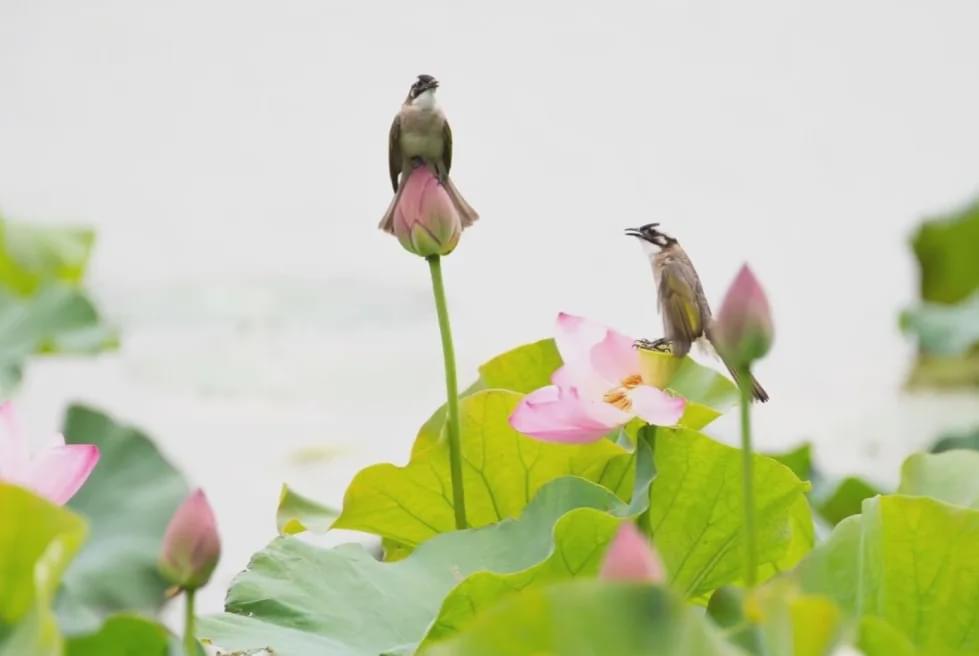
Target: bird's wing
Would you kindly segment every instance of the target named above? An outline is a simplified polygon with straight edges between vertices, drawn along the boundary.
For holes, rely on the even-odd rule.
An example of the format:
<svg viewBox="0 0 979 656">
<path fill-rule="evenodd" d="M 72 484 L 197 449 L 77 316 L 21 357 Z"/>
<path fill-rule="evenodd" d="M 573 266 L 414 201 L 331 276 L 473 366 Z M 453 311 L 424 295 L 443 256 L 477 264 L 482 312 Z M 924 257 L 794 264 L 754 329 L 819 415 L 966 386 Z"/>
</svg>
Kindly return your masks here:
<svg viewBox="0 0 979 656">
<path fill-rule="evenodd" d="M 443 141 L 443 159 L 446 175 L 448 173 L 451 167 L 452 153 L 452 133 L 449 123 L 446 119 L 443 123 L 442 133 Z"/>
<path fill-rule="evenodd" d="M 400 114 L 395 116 L 390 129 L 389 136 L 389 171 L 393 190 L 397 192 L 399 185 L 399 176 L 401 172 L 402 164 L 402 157 L 400 143 L 401 129 Z"/>
<path fill-rule="evenodd" d="M 685 355 L 693 342 L 703 335 L 704 328 L 703 315 L 697 301 L 697 292 L 699 285 L 695 274 L 686 266 L 678 262 L 672 262 L 665 265 L 661 273 L 659 288 L 659 302 L 664 324 L 665 337 L 674 343 L 674 354 Z"/>
</svg>

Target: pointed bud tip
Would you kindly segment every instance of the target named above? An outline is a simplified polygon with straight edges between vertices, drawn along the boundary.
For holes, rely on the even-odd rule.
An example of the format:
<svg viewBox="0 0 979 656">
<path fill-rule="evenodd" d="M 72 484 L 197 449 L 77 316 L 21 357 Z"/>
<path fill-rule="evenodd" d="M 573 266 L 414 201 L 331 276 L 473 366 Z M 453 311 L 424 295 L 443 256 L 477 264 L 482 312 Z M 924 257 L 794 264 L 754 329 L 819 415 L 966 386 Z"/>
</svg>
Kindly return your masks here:
<svg viewBox="0 0 979 656">
<path fill-rule="evenodd" d="M 167 580 L 183 589 L 196 589 L 206 584 L 211 576 L 220 556 L 221 547 L 214 513 L 203 491 L 199 488 L 191 493 L 174 514 L 165 532 L 160 560 L 160 570 Z"/>
<path fill-rule="evenodd" d="M 607 551 L 599 574 L 600 578 L 608 580 L 660 583 L 666 580 L 665 570 L 657 552 L 632 522 L 627 521 L 620 526 Z"/>
</svg>

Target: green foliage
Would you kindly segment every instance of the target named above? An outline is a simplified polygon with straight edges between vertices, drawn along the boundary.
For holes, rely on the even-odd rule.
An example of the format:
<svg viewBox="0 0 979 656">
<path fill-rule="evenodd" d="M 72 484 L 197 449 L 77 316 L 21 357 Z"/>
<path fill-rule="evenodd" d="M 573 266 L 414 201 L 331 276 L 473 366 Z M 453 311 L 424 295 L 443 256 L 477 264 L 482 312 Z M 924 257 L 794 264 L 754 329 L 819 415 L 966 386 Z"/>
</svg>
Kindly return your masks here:
<svg viewBox="0 0 979 656">
<path fill-rule="evenodd" d="M 721 444 L 695 431 L 658 429 L 655 452 L 656 477 L 652 486 L 649 519 L 653 540 L 665 563 L 672 584 L 689 597 L 701 597 L 721 586 L 741 581 L 744 572 L 742 524 L 741 455 L 739 450 Z M 759 550 L 760 578 L 794 566 L 811 547 L 813 538 L 811 514 L 805 496 L 809 486 L 797 478 L 788 467 L 766 456 L 754 455 L 754 477 Z"/>
<path fill-rule="evenodd" d="M 913 249 L 919 263 L 921 276 L 921 296 L 924 301 L 938 303 L 953 304 L 962 301 L 979 288 L 979 259 L 976 255 L 979 250 L 979 200 L 961 210 L 942 217 L 925 222 L 919 229 L 912 242 Z"/>
<path fill-rule="evenodd" d="M 0 601 L 0 656 L 55 656 L 61 653 L 61 640 L 50 605 L 62 573 L 84 539 L 86 531 L 85 522 L 74 513 L 54 505 L 22 488 L 0 482 Z"/>
<path fill-rule="evenodd" d="M 188 493 L 187 485 L 181 475 L 163 457 L 149 438 L 139 430 L 118 423 L 98 411 L 81 406 L 72 406 L 67 413 L 64 430 L 67 443 L 95 443 L 101 450 L 100 460 L 88 481 L 69 503 L 70 507 L 87 519 L 91 528 L 90 539 L 65 575 L 63 592 L 58 607 L 60 620 L 67 631 L 91 631 L 99 620 L 109 614 L 125 610 L 154 614 L 164 602 L 164 591 L 168 586 L 156 570 L 163 533 L 174 511 Z"/>
<path fill-rule="evenodd" d="M 714 656 L 743 654 L 739 649 L 725 642 L 703 617 L 666 589 L 647 585 L 616 583 L 593 580 L 580 580 L 547 587 L 535 588 L 509 598 L 498 606 L 479 616 L 464 632 L 444 643 L 436 643 L 421 653 L 425 656 L 480 656 L 556 654 L 563 656 Z"/>
<path fill-rule="evenodd" d="M 979 571 L 974 555 L 979 552 L 979 511 L 952 505 L 930 498 L 894 495 L 874 498 L 864 502 L 862 515 L 849 517 L 838 525 L 828 541 L 813 551 L 799 569 L 804 589 L 833 598 L 840 607 L 853 616 L 878 618 L 903 634 L 915 647 L 929 653 L 974 653 L 979 650 L 979 624 L 975 622 L 979 585 Z M 880 626 L 876 625 L 871 630 L 875 644 L 882 640 Z"/>
<path fill-rule="evenodd" d="M 34 294 L 41 286 L 54 282 L 76 285 L 81 283 L 94 242 L 94 232 L 84 228 L 41 226 L 14 223 L 0 219 L 0 285 L 18 295 L 26 296 Z"/>
<path fill-rule="evenodd" d="M 955 449 L 965 449 L 979 451 L 979 426 L 969 431 L 949 433 L 943 435 L 931 446 L 930 451 L 934 453 L 938 453 Z"/>
<path fill-rule="evenodd" d="M 276 514 L 276 522 L 277 530 L 280 535 L 292 535 L 307 531 L 324 532 L 328 530 L 338 515 L 338 511 L 299 494 L 284 484 L 281 489 Z"/>
<path fill-rule="evenodd" d="M 816 503 L 816 509 L 820 516 L 832 525 L 837 524 L 847 517 L 860 513 L 863 501 L 881 493 L 876 487 L 859 477 L 849 476 L 842 480 Z"/>
<path fill-rule="evenodd" d="M 88 354 L 114 347 L 117 342 L 114 332 L 102 324 L 94 306 L 76 286 L 81 283 L 95 236 L 90 230 L 58 227 L 43 227 L 13 223 L 0 219 L 0 398 L 8 397 L 21 380 L 23 363 L 31 354 Z"/>
<path fill-rule="evenodd" d="M 180 652 L 171 649 L 175 642 L 166 629 L 155 622 L 136 616 L 119 615 L 110 618 L 94 633 L 69 639 L 66 643 L 65 656 L 166 656 Z"/>
<path fill-rule="evenodd" d="M 646 511 L 649 497 L 649 488 L 654 475 L 651 450 L 647 438 L 639 441 L 637 449 L 636 482 L 631 505 L 614 509 L 612 514 L 589 508 L 574 509 L 560 518 L 554 528 L 554 549 L 547 558 L 531 567 L 514 573 L 477 572 L 460 583 L 446 598 L 425 639 L 425 644 L 442 639 L 457 632 L 480 611 L 498 602 L 503 598 L 531 586 L 538 586 L 581 576 L 594 576 L 598 570 L 607 545 L 613 537 L 623 517 L 635 517 Z"/>
<path fill-rule="evenodd" d="M 546 443 L 523 436 L 510 427 L 508 419 L 521 398 L 521 394 L 500 390 L 486 390 L 463 399 L 460 405 L 463 465 L 468 522 L 475 528 L 518 515 L 545 483 L 562 476 L 575 475 L 600 483 L 625 498 L 631 493 L 634 478 L 633 455 L 607 439 L 581 446 Z M 333 527 L 373 533 L 408 547 L 413 547 L 434 536 L 454 529 L 447 443 L 441 442 L 417 455 L 404 468 L 386 464 L 371 466 L 357 474 L 346 492 L 342 512 Z"/>
<path fill-rule="evenodd" d="M 98 314 L 90 302 L 80 291 L 60 285 L 42 287 L 33 297 L 20 299 L 0 290 L 0 398 L 8 396 L 21 380 L 23 362 L 32 354 L 90 354 L 116 346 L 115 333 L 101 323 Z"/>
<path fill-rule="evenodd" d="M 479 367 L 480 380 L 484 388 L 489 389 L 495 388 L 527 393 L 550 384 L 551 375 L 562 365 L 562 360 L 553 339 L 546 339 L 518 347 L 495 357 Z"/>
<path fill-rule="evenodd" d="M 248 569 L 236 578 L 228 594 L 225 613 L 202 620 L 199 633 L 226 649 L 254 649 L 270 646 L 278 656 L 303 656 L 311 654 L 375 655 L 399 647 L 416 645 L 437 615 L 444 596 L 465 577 L 478 571 L 517 572 L 535 565 L 548 556 L 554 544 L 553 532 L 556 521 L 574 508 L 591 508 L 622 516 L 630 509 L 607 489 L 579 478 L 565 477 L 545 485 L 518 519 L 503 521 L 484 528 L 450 532 L 432 538 L 407 557 L 394 563 L 378 562 L 357 544 L 326 550 L 302 542 L 294 537 L 280 537 L 253 557 Z"/>
</svg>

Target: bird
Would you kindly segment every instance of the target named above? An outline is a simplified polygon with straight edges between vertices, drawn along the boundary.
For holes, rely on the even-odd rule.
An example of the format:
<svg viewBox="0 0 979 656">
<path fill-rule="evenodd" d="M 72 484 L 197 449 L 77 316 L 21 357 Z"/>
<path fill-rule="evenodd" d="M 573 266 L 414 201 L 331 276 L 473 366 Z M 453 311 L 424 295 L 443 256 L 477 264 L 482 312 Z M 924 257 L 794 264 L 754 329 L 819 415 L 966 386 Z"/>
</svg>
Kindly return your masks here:
<svg viewBox="0 0 979 656">
<path fill-rule="evenodd" d="M 464 199 L 449 177 L 452 162 L 453 140 L 451 128 L 435 97 L 440 82 L 430 75 L 420 74 L 411 86 L 407 96 L 392 123 L 389 134 L 389 171 L 392 187 L 395 194 L 378 228 L 393 233 L 393 216 L 404 182 L 415 167 L 423 165 L 430 167 L 448 194 L 459 216 L 463 228 L 471 226 L 480 216 Z"/>
<path fill-rule="evenodd" d="M 754 399 L 765 403 L 769 398 L 767 392 L 749 372 L 750 381 L 740 381 L 741 374 L 725 360 L 717 348 L 715 334 L 716 326 L 699 277 L 689 257 L 676 239 L 658 230 L 659 223 L 650 223 L 637 228 L 627 228 L 625 234 L 640 239 L 651 264 L 657 288 L 659 310 L 663 318 L 664 337 L 657 340 L 637 340 L 637 347 L 659 350 L 667 350 L 677 357 L 683 357 L 688 353 L 693 343 L 706 341 L 722 361 L 740 387 L 743 382 L 750 386 Z"/>
</svg>

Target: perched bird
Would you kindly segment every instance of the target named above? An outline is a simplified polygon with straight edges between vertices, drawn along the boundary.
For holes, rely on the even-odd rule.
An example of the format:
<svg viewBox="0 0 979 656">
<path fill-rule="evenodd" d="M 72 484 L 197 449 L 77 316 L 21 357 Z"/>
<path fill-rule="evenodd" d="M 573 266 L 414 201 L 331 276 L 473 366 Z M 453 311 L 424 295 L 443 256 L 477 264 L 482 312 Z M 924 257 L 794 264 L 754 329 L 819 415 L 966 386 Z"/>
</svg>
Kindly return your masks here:
<svg viewBox="0 0 979 656">
<path fill-rule="evenodd" d="M 691 261 L 676 239 L 657 230 L 658 223 L 650 223 L 637 228 L 626 229 L 626 234 L 640 239 L 651 262 L 658 293 L 658 303 L 664 326 L 664 338 L 652 341 L 640 340 L 636 345 L 644 348 L 667 349 L 676 357 L 682 357 L 688 353 L 693 343 L 704 337 L 716 353 L 715 323 L 699 277 Z M 749 372 L 752 394 L 755 399 L 763 402 L 768 400 L 768 394 Z M 741 385 L 740 374 L 720 356 L 733 377 Z"/>
<path fill-rule="evenodd" d="M 407 177 L 415 167 L 425 165 L 431 168 L 450 197 L 464 228 L 469 226 L 478 219 L 478 214 L 462 197 L 449 177 L 452 158 L 452 132 L 444 114 L 437 104 L 435 93 L 440 84 L 433 76 L 423 74 L 411 85 L 408 95 L 392 123 L 389 136 L 389 170 L 391 182 L 395 195 L 379 226 L 383 230 L 393 233 L 393 213 Z"/>
</svg>

